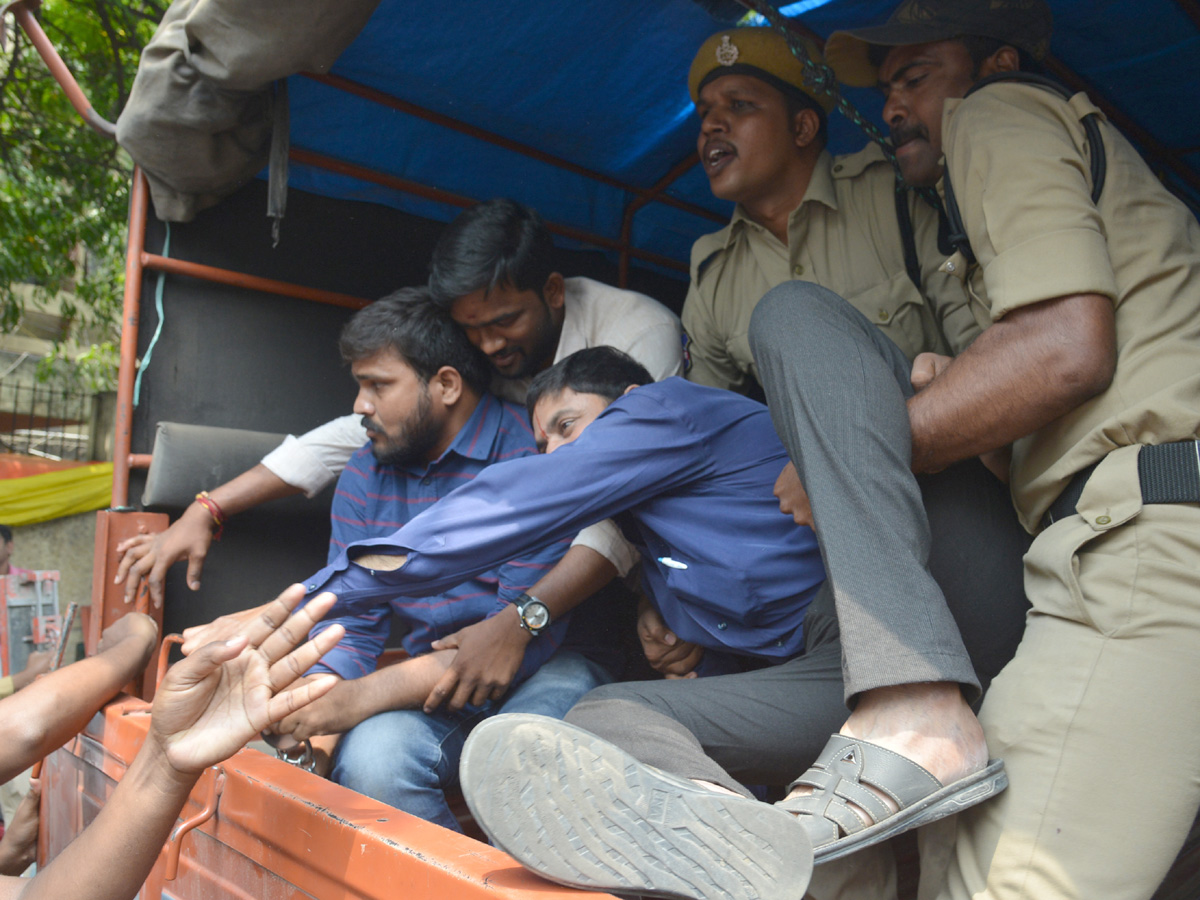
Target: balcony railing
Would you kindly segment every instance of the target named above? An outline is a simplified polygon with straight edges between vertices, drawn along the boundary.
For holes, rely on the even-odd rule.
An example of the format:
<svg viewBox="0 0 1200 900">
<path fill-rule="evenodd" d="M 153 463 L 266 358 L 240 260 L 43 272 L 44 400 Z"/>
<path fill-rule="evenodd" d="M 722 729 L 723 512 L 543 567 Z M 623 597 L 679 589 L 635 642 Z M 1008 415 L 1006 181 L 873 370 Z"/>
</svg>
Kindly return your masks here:
<svg viewBox="0 0 1200 900">
<path fill-rule="evenodd" d="M 88 460 L 91 441 L 94 403 L 92 395 L 79 391 L 71 391 L 55 386 L 6 379 L 0 382 L 0 452 L 20 453 L 55 460 Z"/>
</svg>

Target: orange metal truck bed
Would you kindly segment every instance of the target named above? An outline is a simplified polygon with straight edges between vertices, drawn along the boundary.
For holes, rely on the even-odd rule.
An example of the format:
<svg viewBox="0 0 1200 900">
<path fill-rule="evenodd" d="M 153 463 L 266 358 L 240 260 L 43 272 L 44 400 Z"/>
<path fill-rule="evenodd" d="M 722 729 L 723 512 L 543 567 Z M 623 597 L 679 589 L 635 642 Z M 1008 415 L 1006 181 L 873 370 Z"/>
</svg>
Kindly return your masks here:
<svg viewBox="0 0 1200 900">
<path fill-rule="evenodd" d="M 218 781 L 223 782 L 212 817 L 181 837 L 177 876 L 169 881 L 171 843 L 165 847 L 140 894 L 140 900 L 175 898 L 191 900 L 392 900 L 446 900 L 476 897 L 550 900 L 581 896 L 578 892 L 538 879 L 495 848 L 413 817 L 254 750 L 243 750 L 202 777 L 179 819 L 185 822 L 211 804 Z M 144 701 L 123 696 L 100 712 L 81 735 L 47 759 L 43 808 L 43 853 L 52 858 L 93 819 L 135 755 L 147 733 L 149 707 Z"/>
</svg>

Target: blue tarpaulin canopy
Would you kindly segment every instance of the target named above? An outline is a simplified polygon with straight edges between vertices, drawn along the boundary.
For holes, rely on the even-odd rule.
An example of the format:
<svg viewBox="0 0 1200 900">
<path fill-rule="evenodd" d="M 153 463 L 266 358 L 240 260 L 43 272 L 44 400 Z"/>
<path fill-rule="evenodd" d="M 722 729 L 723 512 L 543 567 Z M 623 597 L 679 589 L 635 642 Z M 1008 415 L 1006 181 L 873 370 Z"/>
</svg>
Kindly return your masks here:
<svg viewBox="0 0 1200 900">
<path fill-rule="evenodd" d="M 689 209 L 648 202 L 632 216 L 632 246 L 683 263 L 694 238 L 719 226 L 701 210 L 723 219 L 730 208 L 712 197 L 700 166 L 686 164 L 695 147 L 697 121 L 686 87 L 686 72 L 701 41 L 745 12 L 728 0 L 701 5 L 691 0 L 605 0 L 595 4 L 545 0 L 502 5 L 488 0 L 452 0 L 429 7 L 397 0 L 382 0 L 324 79 L 294 74 L 289 80 L 291 146 L 466 198 L 482 199 L 505 194 L 537 208 L 549 221 L 617 241 L 629 205 L 679 167 L 687 168 L 664 192 L 695 207 Z M 1055 18 L 1051 73 L 1081 80 L 1135 142 L 1168 185 L 1195 209 L 1200 208 L 1200 118 L 1190 87 L 1200 83 L 1200 14 L 1193 0 L 1051 0 Z M 382 203 L 434 219 L 449 220 L 459 206 L 302 163 L 302 152 L 291 163 L 289 186 L 330 196 Z M 784 11 L 821 39 L 840 28 L 883 22 L 894 0 L 806 0 L 784 6 Z M 330 82 L 356 84 L 591 171 L 599 178 L 493 144 L 483 138 L 344 91 Z M 867 140 L 852 124 L 836 115 L 831 122 L 831 150 L 848 153 Z M 881 98 L 869 89 L 846 93 L 871 120 L 879 121 Z"/>
</svg>

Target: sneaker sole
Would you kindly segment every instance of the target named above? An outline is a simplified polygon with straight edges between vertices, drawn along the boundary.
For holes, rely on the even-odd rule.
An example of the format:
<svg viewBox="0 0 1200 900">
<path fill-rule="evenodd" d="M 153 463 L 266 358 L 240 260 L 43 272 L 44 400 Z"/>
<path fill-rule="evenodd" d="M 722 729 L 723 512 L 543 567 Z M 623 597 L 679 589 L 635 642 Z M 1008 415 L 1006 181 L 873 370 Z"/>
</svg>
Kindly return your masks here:
<svg viewBox="0 0 1200 900">
<path fill-rule="evenodd" d="M 470 811 L 491 840 L 527 868 L 552 881 L 574 887 L 695 900 L 802 900 L 812 872 L 812 847 L 806 832 L 791 814 L 754 800 L 710 791 L 642 763 L 602 739 L 562 721 L 539 716 L 514 714 L 493 717 L 473 730 L 461 756 L 460 779 Z"/>
</svg>

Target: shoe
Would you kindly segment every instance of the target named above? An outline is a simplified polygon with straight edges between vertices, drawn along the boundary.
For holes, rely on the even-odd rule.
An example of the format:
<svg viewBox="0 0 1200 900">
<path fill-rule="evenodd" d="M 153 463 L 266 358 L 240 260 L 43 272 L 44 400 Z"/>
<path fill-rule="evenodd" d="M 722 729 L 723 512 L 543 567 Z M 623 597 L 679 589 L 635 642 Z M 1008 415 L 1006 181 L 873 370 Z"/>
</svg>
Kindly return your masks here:
<svg viewBox="0 0 1200 900">
<path fill-rule="evenodd" d="M 802 900 L 812 873 L 812 856 L 808 836 L 792 814 L 751 799 L 712 791 L 642 763 L 610 743 L 560 720 L 535 715 L 512 714 L 493 717 L 472 730 L 460 761 L 460 781 L 469 809 L 488 837 L 525 867 L 554 882 L 584 889 L 696 900 Z"/>
<path fill-rule="evenodd" d="M 812 787 L 813 793 L 780 801 L 776 807 L 799 815 L 799 822 L 808 832 L 813 845 L 815 865 L 830 861 L 976 805 L 1000 792 L 1009 784 L 1002 760 L 991 760 L 985 768 L 946 786 L 921 766 L 877 744 L 834 734 L 812 767 L 788 787 L 789 792 L 798 785 Z M 894 813 L 868 786 L 890 797 L 900 809 Z M 869 825 L 850 807 L 851 803 L 871 819 Z"/>
</svg>

